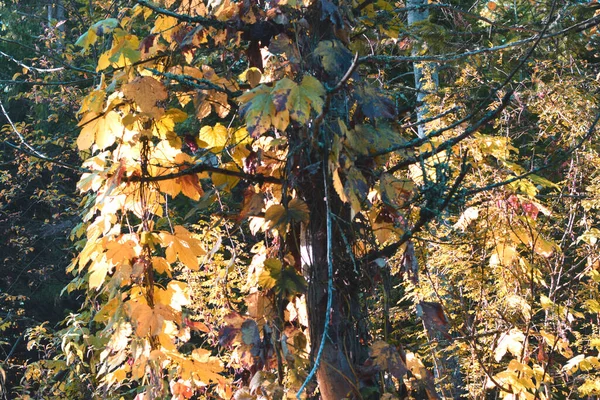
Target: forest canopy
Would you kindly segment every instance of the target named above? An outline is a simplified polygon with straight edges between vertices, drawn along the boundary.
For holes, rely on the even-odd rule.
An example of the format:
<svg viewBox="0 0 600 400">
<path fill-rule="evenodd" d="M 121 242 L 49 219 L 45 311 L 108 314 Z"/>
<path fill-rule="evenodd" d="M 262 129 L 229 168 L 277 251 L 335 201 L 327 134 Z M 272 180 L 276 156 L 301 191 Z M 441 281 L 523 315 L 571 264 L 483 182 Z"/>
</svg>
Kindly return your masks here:
<svg viewBox="0 0 600 400">
<path fill-rule="evenodd" d="M 600 394 L 600 261 L 598 254 L 600 193 L 599 124 L 600 66 L 599 42 L 600 6 L 597 1 L 541 0 L 450 1 L 402 0 L 113 0 L 0 0 L 0 226 L 5 233 L 0 245 L 0 394 L 6 399 L 392 399 L 503 399 L 518 400 L 594 398 Z"/>
</svg>

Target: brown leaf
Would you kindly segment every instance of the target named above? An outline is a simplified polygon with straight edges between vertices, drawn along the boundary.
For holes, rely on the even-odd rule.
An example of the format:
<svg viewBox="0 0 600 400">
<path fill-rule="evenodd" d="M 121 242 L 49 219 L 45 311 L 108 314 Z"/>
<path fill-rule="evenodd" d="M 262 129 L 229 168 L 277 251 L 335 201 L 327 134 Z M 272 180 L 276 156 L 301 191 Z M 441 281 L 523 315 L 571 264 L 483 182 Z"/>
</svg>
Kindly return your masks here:
<svg viewBox="0 0 600 400">
<path fill-rule="evenodd" d="M 133 81 L 123 86 L 123 92 L 126 97 L 134 101 L 142 112 L 148 114 L 153 118 L 158 119 L 164 114 L 164 108 L 157 106 L 157 102 L 165 101 L 168 97 L 167 91 L 164 85 L 159 81 L 154 78 L 147 76 L 137 78 Z"/>
<path fill-rule="evenodd" d="M 389 371 L 392 375 L 398 379 L 402 379 L 408 370 L 408 369 L 401 357 L 395 346 L 390 345 L 384 341 L 376 341 L 370 348 L 370 356 L 374 359 L 374 363 L 380 367 L 381 369 Z"/>
<path fill-rule="evenodd" d="M 422 301 L 417 306 L 417 311 L 420 315 L 427 330 L 430 335 L 436 338 L 441 334 L 444 338 L 450 339 L 449 330 L 449 324 L 445 316 L 442 305 L 436 302 L 430 302 Z"/>
</svg>

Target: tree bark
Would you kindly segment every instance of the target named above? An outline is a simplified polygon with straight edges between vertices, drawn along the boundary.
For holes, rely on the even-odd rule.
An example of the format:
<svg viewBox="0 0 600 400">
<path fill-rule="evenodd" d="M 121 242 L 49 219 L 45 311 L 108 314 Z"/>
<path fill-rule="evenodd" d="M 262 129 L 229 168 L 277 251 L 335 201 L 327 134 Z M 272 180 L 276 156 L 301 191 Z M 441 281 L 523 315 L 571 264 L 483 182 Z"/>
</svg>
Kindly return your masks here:
<svg viewBox="0 0 600 400">
<path fill-rule="evenodd" d="M 328 297 L 328 289 L 327 224 L 327 207 L 324 199 L 326 195 L 323 183 L 323 173 L 319 172 L 303 183 L 302 187 L 305 199 L 311 211 L 309 224 L 303 229 L 302 240 L 303 253 L 307 255 L 304 268 L 308 284 L 307 304 L 311 345 L 311 361 L 320 363 L 316 374 L 320 395 L 323 400 L 330 400 L 356 396 L 358 386 L 350 365 L 353 361 L 352 355 L 347 352 L 350 338 L 345 335 L 346 328 L 351 323 L 342 304 L 344 290 L 340 288 L 335 275 L 333 281 L 330 320 L 326 320 Z M 327 324 L 328 330 L 323 350 L 319 360 L 317 354 Z M 338 269 L 338 263 L 334 261 L 333 269 L 335 274 Z M 334 198 L 330 194 L 329 201 L 336 202 Z M 329 238 L 334 242 L 334 238 Z"/>
</svg>

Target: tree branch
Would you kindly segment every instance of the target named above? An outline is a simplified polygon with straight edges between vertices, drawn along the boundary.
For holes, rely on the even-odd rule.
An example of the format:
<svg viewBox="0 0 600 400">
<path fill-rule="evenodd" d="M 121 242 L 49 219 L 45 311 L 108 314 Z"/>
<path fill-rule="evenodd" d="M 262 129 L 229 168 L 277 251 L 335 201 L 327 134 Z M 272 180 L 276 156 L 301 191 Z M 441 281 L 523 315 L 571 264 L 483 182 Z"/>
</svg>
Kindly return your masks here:
<svg viewBox="0 0 600 400">
<path fill-rule="evenodd" d="M 466 154 L 463 158 L 461 170 L 459 174 L 440 207 L 436 210 L 436 212 L 420 213 L 419 220 L 415 223 L 411 229 L 405 231 L 401 238 L 396 242 L 389 245 L 379 250 L 374 251 L 362 257 L 359 262 L 364 263 L 371 262 L 379 258 L 384 257 L 388 258 L 394 255 L 407 241 L 411 239 L 413 235 L 417 233 L 430 221 L 436 216 L 436 213 L 441 213 L 450 203 L 456 194 L 468 172 L 469 168 L 466 162 Z"/>
<path fill-rule="evenodd" d="M 473 134 L 479 130 L 482 126 L 496 118 L 508 105 L 514 91 L 509 91 L 502 99 L 500 105 L 496 108 L 488 112 L 478 121 L 474 124 L 467 127 L 463 133 L 444 142 L 434 149 L 421 154 L 417 157 L 410 157 L 400 162 L 384 172 L 388 173 L 392 173 L 408 166 L 429 158 L 452 147 Z M 424 138 L 423 143 L 428 138 Z"/>
<path fill-rule="evenodd" d="M 214 83 L 206 79 L 201 79 L 188 75 L 184 75 L 162 72 L 152 68 L 145 68 L 154 74 L 159 75 L 167 79 L 174 80 L 181 84 L 193 87 L 200 90 L 213 90 L 221 92 L 226 94 L 231 97 L 236 97 L 240 96 L 244 92 L 240 91 L 232 91 L 222 86 L 217 85 Z M 206 86 L 199 85 L 201 84 Z"/>
<path fill-rule="evenodd" d="M 441 55 L 409 56 L 395 56 L 375 55 L 360 57 L 358 63 L 385 63 L 408 62 L 431 62 L 446 63 L 458 60 L 480 54 L 489 53 L 523 45 L 538 40 L 546 39 L 570 33 L 577 33 L 600 24 L 600 15 L 598 15 L 566 28 L 559 31 L 547 34 L 544 33 L 520 40 L 501 45 L 468 51 L 461 53 L 456 53 Z"/>
<path fill-rule="evenodd" d="M 173 17 L 180 21 L 192 23 L 196 23 L 217 28 L 224 28 L 228 26 L 226 23 L 218 20 L 198 16 L 194 17 L 187 15 L 174 12 L 160 7 L 156 5 L 152 4 L 146 0 L 135 0 L 136 3 L 142 6 L 149 8 L 159 14 L 168 16 Z"/>
<path fill-rule="evenodd" d="M 545 164 L 522 174 L 503 181 L 494 183 L 486 186 L 469 190 L 463 193 L 464 197 L 471 197 L 476 194 L 494 189 L 500 187 L 505 186 L 516 181 L 523 179 L 529 176 L 556 165 L 556 162 L 564 161 L 582 146 L 585 142 L 591 138 L 596 129 L 596 127 L 600 121 L 600 113 L 598 113 L 584 137 L 574 146 L 566 152 L 562 156 L 550 163 Z M 580 198 L 586 198 L 585 196 Z"/>
<path fill-rule="evenodd" d="M 207 172 L 217 173 L 224 175 L 237 177 L 245 180 L 262 184 L 265 183 L 282 184 L 282 180 L 275 177 L 258 174 L 249 174 L 239 171 L 233 171 L 200 163 L 191 166 L 178 172 L 164 175 L 146 177 L 134 176 L 122 179 L 123 182 L 154 182 L 167 180 L 198 173 Z"/>
</svg>

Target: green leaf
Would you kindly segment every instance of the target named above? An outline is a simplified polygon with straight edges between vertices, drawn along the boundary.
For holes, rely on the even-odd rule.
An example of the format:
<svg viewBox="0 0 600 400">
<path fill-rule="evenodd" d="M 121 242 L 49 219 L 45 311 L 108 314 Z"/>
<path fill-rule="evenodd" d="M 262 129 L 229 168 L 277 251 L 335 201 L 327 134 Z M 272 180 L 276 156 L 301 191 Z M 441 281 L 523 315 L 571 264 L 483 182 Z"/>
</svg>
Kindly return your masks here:
<svg viewBox="0 0 600 400">
<path fill-rule="evenodd" d="M 314 52 L 315 56 L 319 57 L 322 66 L 325 71 L 333 77 L 338 78 L 342 77 L 352 64 L 352 54 L 339 40 L 328 40 L 320 42 Z"/>
<path fill-rule="evenodd" d="M 307 284 L 304 278 L 296 271 L 294 267 L 288 266 L 284 267 L 279 259 L 268 259 L 263 263 L 264 269 L 259 277 L 259 283 L 265 290 L 272 289 L 277 293 L 287 297 L 304 292 L 306 288 Z"/>
<path fill-rule="evenodd" d="M 528 179 L 532 181 L 535 184 L 540 185 L 544 187 L 558 189 L 560 189 L 559 185 L 556 184 L 543 177 L 533 174 L 532 174 L 528 176 Z"/>
<path fill-rule="evenodd" d="M 311 109 L 315 110 L 316 113 L 321 113 L 324 101 L 325 90 L 321 82 L 312 76 L 306 75 L 303 79 L 301 84 L 299 85 L 287 78 L 284 78 L 277 82 L 272 92 L 273 96 L 273 101 L 278 112 L 288 110 L 291 119 L 303 124 L 309 122 Z"/>
</svg>

